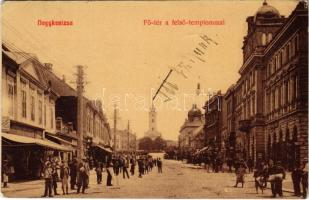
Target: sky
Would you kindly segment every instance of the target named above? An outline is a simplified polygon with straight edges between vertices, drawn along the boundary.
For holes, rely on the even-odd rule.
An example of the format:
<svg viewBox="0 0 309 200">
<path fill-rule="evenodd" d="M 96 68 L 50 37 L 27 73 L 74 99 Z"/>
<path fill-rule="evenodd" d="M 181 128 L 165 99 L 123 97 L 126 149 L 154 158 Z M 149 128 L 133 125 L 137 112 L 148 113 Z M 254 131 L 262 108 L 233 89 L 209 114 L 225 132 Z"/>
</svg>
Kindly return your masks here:
<svg viewBox="0 0 309 200">
<path fill-rule="evenodd" d="M 77 64 L 85 66 L 86 79 L 85 94 L 89 99 L 100 99 L 103 103 L 103 109 L 112 127 L 113 125 L 113 111 L 115 102 L 118 107 L 118 129 L 125 129 L 129 120 L 130 127 L 139 137 L 143 137 L 148 128 L 148 110 L 152 103 L 152 97 L 171 68 L 178 69 L 177 64 L 190 65 L 184 70 L 185 76 L 173 71 L 167 81 L 177 86 L 178 90 L 174 92 L 163 90 L 153 102 L 158 111 L 157 128 L 165 139 L 177 140 L 180 128 L 187 117 L 187 113 L 194 102 L 201 109 L 207 99 L 207 92 L 214 92 L 220 90 L 223 94 L 239 77 L 238 71 L 242 64 L 242 43 L 247 31 L 246 17 L 254 15 L 262 5 L 263 0 L 221 1 L 209 1 L 122 1 L 48 2 L 29 1 L 19 2 L 4 2 L 2 8 L 2 40 L 26 52 L 35 54 L 42 63 L 52 63 L 54 72 L 60 77 L 65 76 L 66 82 L 74 87 L 76 68 Z M 288 17 L 299 1 L 294 0 L 267 0 L 268 4 L 275 7 L 281 14 Z M 172 20 L 224 20 L 224 25 L 209 25 L 205 26 L 189 25 L 172 25 Z M 54 26 L 48 27 L 38 25 L 38 20 L 44 21 L 55 20 L 64 20 L 73 22 L 72 26 Z M 206 43 L 200 36 L 206 36 L 215 42 L 209 42 L 207 49 L 203 49 L 199 44 Z M 161 20 L 163 25 L 146 25 L 144 20 Z M 203 61 L 195 57 L 193 50 L 198 47 L 204 53 L 199 56 Z M 201 93 L 197 96 L 196 89 L 199 82 L 201 87 Z M 165 102 L 164 94 L 169 96 L 172 100 Z M 164 25 L 165 21 L 169 21 L 169 25 Z"/>
</svg>

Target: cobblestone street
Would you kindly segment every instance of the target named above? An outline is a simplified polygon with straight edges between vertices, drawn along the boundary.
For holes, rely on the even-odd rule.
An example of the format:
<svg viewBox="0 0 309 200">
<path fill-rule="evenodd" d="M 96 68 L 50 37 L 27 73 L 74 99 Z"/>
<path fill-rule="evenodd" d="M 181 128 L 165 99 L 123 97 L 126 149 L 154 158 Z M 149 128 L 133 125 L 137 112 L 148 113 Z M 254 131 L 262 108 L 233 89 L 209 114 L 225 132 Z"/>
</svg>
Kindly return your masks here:
<svg viewBox="0 0 309 200">
<path fill-rule="evenodd" d="M 235 173 L 208 173 L 199 167 L 172 160 L 164 160 L 163 165 L 163 173 L 159 175 L 155 167 L 152 172 L 138 179 L 137 175 L 124 180 L 121 175 L 119 177 L 120 189 L 105 186 L 106 177 L 106 173 L 103 173 L 103 184 L 99 185 L 96 182 L 95 172 L 91 171 L 90 184 L 90 188 L 86 190 L 86 194 L 76 194 L 76 191 L 69 191 L 69 195 L 61 195 L 56 197 L 64 197 L 75 198 L 79 197 L 96 198 L 164 198 L 246 198 L 266 198 L 270 197 L 271 193 L 269 189 L 265 189 L 264 194 L 256 194 L 253 181 L 252 174 L 247 174 L 244 188 L 234 188 L 235 180 Z M 16 183 L 11 183 L 8 188 L 2 190 L 5 197 L 40 197 L 43 193 L 44 181 L 30 181 L 32 182 Z M 290 190 L 291 184 L 288 176 L 284 186 L 284 190 Z M 284 191 L 284 198 L 291 198 L 293 194 L 290 192 Z M 62 194 L 61 189 L 61 184 L 58 184 L 58 193 Z"/>
</svg>

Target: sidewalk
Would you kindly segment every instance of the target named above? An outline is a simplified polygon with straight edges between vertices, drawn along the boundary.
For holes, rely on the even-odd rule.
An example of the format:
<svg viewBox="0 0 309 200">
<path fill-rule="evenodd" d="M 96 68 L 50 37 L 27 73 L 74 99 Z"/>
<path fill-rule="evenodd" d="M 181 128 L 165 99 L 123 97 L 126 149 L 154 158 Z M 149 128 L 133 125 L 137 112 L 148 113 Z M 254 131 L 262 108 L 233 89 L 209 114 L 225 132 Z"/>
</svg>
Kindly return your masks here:
<svg viewBox="0 0 309 200">
<path fill-rule="evenodd" d="M 4 196 L 8 195 L 8 193 L 10 197 L 12 193 L 26 194 L 35 195 L 30 197 L 38 197 L 38 194 L 41 195 L 44 193 L 45 181 L 44 179 L 39 179 L 41 180 L 26 181 L 20 182 L 13 182 L 8 184 L 8 188 L 1 188 L 1 195 Z M 96 172 L 93 170 L 91 170 L 90 173 L 91 180 L 96 180 Z M 61 185 L 61 184 L 59 181 L 57 191 L 58 189 L 58 193 L 62 194 Z M 89 183 L 92 184 L 92 183 L 93 182 Z"/>
</svg>

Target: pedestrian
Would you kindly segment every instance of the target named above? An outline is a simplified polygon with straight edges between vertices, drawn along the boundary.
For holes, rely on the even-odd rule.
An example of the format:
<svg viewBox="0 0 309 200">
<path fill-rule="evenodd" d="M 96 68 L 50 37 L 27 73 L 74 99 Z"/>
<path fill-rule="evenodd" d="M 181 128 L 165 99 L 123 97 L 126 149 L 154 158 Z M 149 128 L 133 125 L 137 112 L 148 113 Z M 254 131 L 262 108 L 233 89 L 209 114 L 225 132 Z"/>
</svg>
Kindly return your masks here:
<svg viewBox="0 0 309 200">
<path fill-rule="evenodd" d="M 248 170 L 249 168 L 249 173 L 253 172 L 253 169 L 254 165 L 253 161 L 251 157 L 249 157 L 248 161 L 247 159 Z"/>
<path fill-rule="evenodd" d="M 272 197 L 275 198 L 277 194 L 281 197 L 283 196 L 282 189 L 282 182 L 284 178 L 285 180 L 285 171 L 283 167 L 281 166 L 281 162 L 279 161 L 274 165 L 273 161 L 271 160 L 269 160 L 269 171 L 268 169 L 269 175 L 269 180 L 271 184 Z"/>
<path fill-rule="evenodd" d="M 303 194 L 303 198 L 305 199 L 307 198 L 308 182 L 308 161 L 305 161 L 304 165 L 302 166 L 304 166 L 302 172 L 303 170 L 302 178 L 302 182 L 301 180 L 302 184 Z"/>
<path fill-rule="evenodd" d="M 232 171 L 232 159 L 229 157 L 228 157 L 226 162 L 229 169 L 229 173 L 233 172 Z"/>
<path fill-rule="evenodd" d="M 52 183 L 54 194 L 55 195 L 60 195 L 57 192 L 57 183 L 59 180 L 58 169 L 59 171 L 60 167 L 56 159 L 54 157 L 52 160 Z"/>
<path fill-rule="evenodd" d="M 134 157 L 133 159 L 132 157 L 130 163 L 131 161 L 131 169 L 130 167 L 131 176 L 133 176 L 135 171 L 135 165 L 136 165 Z"/>
<path fill-rule="evenodd" d="M 245 165 L 242 163 L 240 164 L 239 165 L 239 166 L 236 172 L 236 183 L 234 187 L 237 187 L 238 185 L 238 183 L 241 183 L 242 184 L 242 188 L 243 188 L 245 180 L 244 179 L 244 178 L 246 171 Z"/>
<path fill-rule="evenodd" d="M 68 184 L 69 172 L 69 168 L 67 164 L 68 163 L 62 162 L 61 168 L 60 171 L 60 176 L 62 183 L 62 187 L 63 195 L 68 194 Z"/>
<path fill-rule="evenodd" d="M 127 175 L 128 180 L 129 179 L 129 175 L 128 170 L 130 162 L 129 157 L 127 157 L 122 160 L 124 160 L 123 169 L 123 179 L 125 179 L 125 175 Z"/>
<path fill-rule="evenodd" d="M 3 183 L 3 188 L 7 188 L 8 186 L 9 176 L 10 172 L 9 163 L 7 159 L 5 159 L 4 161 L 3 159 L 2 166 L 2 179 L 1 179 Z"/>
<path fill-rule="evenodd" d="M 44 173 L 45 185 L 44 195 L 41 197 L 45 197 L 50 196 L 48 197 L 53 197 L 52 194 L 52 174 L 53 170 L 51 166 L 51 164 L 49 160 L 47 160 L 44 165 L 43 171 Z"/>
<path fill-rule="evenodd" d="M 106 185 L 108 186 L 112 186 L 112 178 L 113 168 L 113 164 L 111 160 L 107 162 L 106 168 L 107 176 L 107 180 Z"/>
<path fill-rule="evenodd" d="M 97 184 L 101 184 L 102 180 L 102 168 L 101 163 L 97 163 L 96 170 L 95 168 L 97 179 Z"/>
<path fill-rule="evenodd" d="M 77 179 L 77 191 L 78 195 L 80 193 L 80 189 L 82 189 L 82 193 L 85 193 L 86 185 L 87 177 L 85 169 L 84 164 L 85 163 L 81 162 L 78 164 Z"/>
<path fill-rule="evenodd" d="M 83 159 L 83 163 L 85 170 L 85 187 L 88 188 L 89 188 L 89 182 L 90 172 L 90 168 L 87 158 L 85 158 Z"/>
<path fill-rule="evenodd" d="M 162 162 L 160 158 L 158 158 L 157 163 L 158 169 L 158 173 L 162 173 Z"/>
<path fill-rule="evenodd" d="M 144 164 L 142 159 L 140 156 L 138 160 L 138 164 L 139 176 L 137 177 L 142 178 L 142 175 L 144 172 L 143 166 L 144 168 L 143 164 Z"/>
<path fill-rule="evenodd" d="M 77 162 L 76 158 L 73 158 L 69 165 L 70 171 L 70 186 L 71 190 L 74 190 L 75 189 L 77 174 Z"/>
<path fill-rule="evenodd" d="M 300 197 L 301 195 L 301 188 L 300 188 L 302 176 L 303 174 L 303 172 L 301 168 L 300 164 L 296 164 L 292 171 L 291 175 L 293 184 L 294 191 L 294 195 Z"/>
</svg>

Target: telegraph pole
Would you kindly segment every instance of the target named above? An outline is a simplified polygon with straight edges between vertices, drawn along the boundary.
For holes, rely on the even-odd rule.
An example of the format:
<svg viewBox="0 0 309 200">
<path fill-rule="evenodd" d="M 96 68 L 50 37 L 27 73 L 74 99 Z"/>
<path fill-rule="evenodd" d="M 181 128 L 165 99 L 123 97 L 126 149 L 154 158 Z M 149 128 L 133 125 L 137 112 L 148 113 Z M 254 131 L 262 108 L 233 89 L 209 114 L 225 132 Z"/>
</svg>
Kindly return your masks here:
<svg viewBox="0 0 309 200">
<path fill-rule="evenodd" d="M 114 146 L 113 144 L 114 148 L 113 146 L 114 154 L 116 154 L 116 135 L 117 121 L 117 106 L 118 105 L 114 104 Z"/>
<path fill-rule="evenodd" d="M 77 124 L 78 142 L 77 157 L 80 161 L 82 159 L 84 155 L 83 140 L 83 101 L 84 83 L 84 67 L 80 65 L 78 65 L 77 68 L 77 77 L 76 81 L 77 87 Z"/>
</svg>

